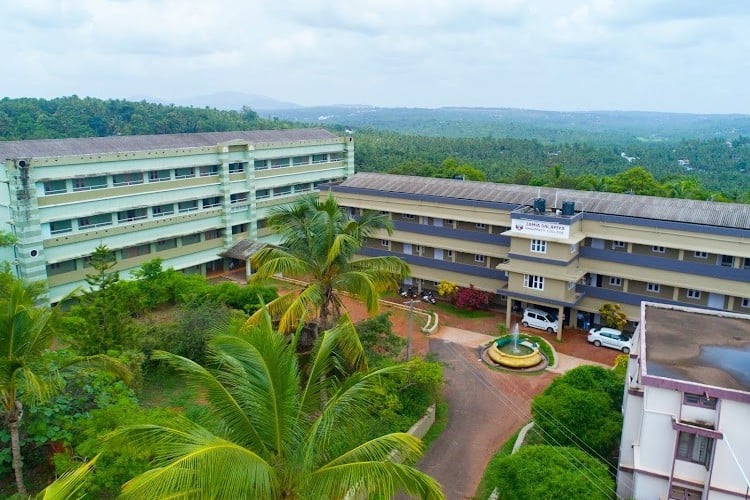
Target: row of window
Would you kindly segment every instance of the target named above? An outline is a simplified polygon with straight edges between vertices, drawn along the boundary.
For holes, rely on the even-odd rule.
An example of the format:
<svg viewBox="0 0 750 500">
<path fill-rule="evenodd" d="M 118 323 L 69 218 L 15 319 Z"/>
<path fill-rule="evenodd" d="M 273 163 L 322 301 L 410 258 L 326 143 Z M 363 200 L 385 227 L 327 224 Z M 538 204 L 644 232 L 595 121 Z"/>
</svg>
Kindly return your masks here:
<svg viewBox="0 0 750 500">
<path fill-rule="evenodd" d="M 332 152 L 330 153 L 324 153 L 292 157 L 268 159 L 264 160 L 256 160 L 254 163 L 254 170 L 260 170 L 282 168 L 293 166 L 298 166 L 343 161 L 343 152 Z"/>
<path fill-rule="evenodd" d="M 201 232 L 189 234 L 179 237 L 169 238 L 150 243 L 146 243 L 121 249 L 118 256 L 120 260 L 124 260 L 176 248 L 180 246 L 184 247 L 204 241 L 208 241 L 223 237 L 224 232 L 223 229 L 213 229 Z M 47 264 L 47 275 L 50 276 L 74 271 L 78 269 L 84 269 L 90 267 L 90 255 L 81 259 L 74 259 L 56 263 Z M 232 233 L 235 234 L 247 231 L 247 224 L 241 224 L 232 227 Z"/>
<path fill-rule="evenodd" d="M 716 264 L 725 267 L 733 267 L 735 262 L 735 257 L 731 255 L 717 255 Z M 708 260 L 710 254 L 705 251 L 693 251 L 692 254 L 693 258 L 698 259 L 703 259 Z M 651 245 L 651 252 L 656 253 L 663 254 L 667 252 L 668 248 L 660 245 Z M 612 248 L 614 249 L 627 248 L 627 243 L 623 241 L 616 241 L 612 241 Z M 750 258 L 744 258 L 743 265 L 744 269 L 750 269 Z"/>
</svg>

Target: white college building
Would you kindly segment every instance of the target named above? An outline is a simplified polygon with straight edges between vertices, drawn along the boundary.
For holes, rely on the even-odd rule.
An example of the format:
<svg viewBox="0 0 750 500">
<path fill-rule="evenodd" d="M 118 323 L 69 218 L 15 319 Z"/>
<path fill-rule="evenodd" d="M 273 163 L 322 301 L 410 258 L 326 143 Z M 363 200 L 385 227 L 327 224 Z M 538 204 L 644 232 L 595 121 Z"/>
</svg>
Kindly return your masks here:
<svg viewBox="0 0 750 500">
<path fill-rule="evenodd" d="M 719 311 L 645 302 L 641 306 L 641 320 L 636 334 L 638 344 L 630 356 L 623 409 L 624 415 L 617 488 L 618 498 L 655 499 L 748 499 L 750 493 L 750 316 Z"/>
</svg>

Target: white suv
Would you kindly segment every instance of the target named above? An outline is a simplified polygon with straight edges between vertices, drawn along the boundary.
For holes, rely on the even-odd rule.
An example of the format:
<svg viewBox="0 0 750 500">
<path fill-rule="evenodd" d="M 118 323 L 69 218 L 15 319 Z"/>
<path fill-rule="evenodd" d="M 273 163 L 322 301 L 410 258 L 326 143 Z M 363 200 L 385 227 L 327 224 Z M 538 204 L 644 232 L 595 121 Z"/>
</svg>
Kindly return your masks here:
<svg viewBox="0 0 750 500">
<path fill-rule="evenodd" d="M 523 327 L 530 327 L 545 330 L 550 333 L 557 333 L 558 329 L 558 321 L 556 317 L 549 313 L 543 310 L 532 308 L 527 308 L 524 311 L 522 322 Z"/>
<path fill-rule="evenodd" d="M 601 327 L 603 328 L 594 328 L 590 330 L 586 339 L 596 347 L 603 346 L 619 350 L 626 354 L 630 353 L 632 346 L 632 339 L 623 335 L 621 331 L 613 328 Z"/>
</svg>

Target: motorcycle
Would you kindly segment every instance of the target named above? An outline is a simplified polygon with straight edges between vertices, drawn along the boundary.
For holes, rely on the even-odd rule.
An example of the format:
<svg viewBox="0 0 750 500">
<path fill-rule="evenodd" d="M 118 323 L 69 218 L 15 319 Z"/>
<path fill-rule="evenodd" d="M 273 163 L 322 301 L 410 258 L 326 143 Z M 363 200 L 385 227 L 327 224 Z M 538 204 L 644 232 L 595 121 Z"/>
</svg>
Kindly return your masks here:
<svg viewBox="0 0 750 500">
<path fill-rule="evenodd" d="M 401 287 L 399 287 L 398 292 L 398 294 L 402 297 L 406 298 L 408 295 L 407 291 L 405 290 Z"/>
<path fill-rule="evenodd" d="M 434 304 L 436 303 L 436 300 L 432 291 L 428 291 L 430 292 L 423 292 L 421 299 L 422 301 Z"/>
</svg>

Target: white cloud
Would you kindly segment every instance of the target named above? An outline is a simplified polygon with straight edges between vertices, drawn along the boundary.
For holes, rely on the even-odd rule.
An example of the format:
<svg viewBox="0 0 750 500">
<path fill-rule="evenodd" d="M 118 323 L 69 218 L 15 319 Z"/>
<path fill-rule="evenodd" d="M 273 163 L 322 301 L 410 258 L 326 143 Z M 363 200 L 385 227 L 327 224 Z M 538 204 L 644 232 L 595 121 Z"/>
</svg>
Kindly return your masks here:
<svg viewBox="0 0 750 500">
<path fill-rule="evenodd" d="M 306 104 L 353 103 L 400 106 L 480 105 L 564 109 L 631 109 L 750 113 L 744 89 L 750 70 L 744 62 L 750 50 L 750 2 L 739 0 L 708 2 L 699 0 L 553 0 L 529 2 L 520 0 L 328 0 L 213 0 L 6 0 L 0 10 L 7 28 L 0 32 L 0 55 L 11 74 L 24 74 L 26 78 L 5 78 L 4 87 L 9 96 L 51 97 L 71 94 L 116 97 L 143 95 L 176 98 L 225 90 L 238 90 Z"/>
</svg>

